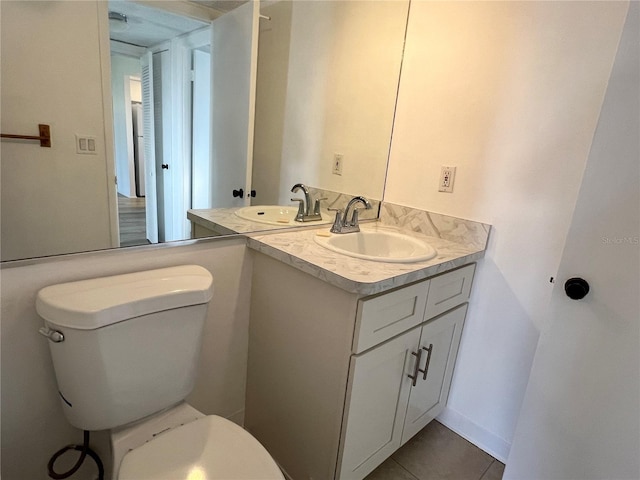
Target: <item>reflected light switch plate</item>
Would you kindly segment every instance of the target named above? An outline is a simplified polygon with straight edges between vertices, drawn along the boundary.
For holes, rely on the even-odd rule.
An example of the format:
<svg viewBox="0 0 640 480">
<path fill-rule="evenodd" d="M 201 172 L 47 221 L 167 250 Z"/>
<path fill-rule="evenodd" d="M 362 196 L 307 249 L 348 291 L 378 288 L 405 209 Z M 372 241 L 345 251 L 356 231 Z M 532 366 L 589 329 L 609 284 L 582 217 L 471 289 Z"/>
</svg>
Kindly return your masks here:
<svg viewBox="0 0 640 480">
<path fill-rule="evenodd" d="M 80 154 L 93 155 L 97 155 L 97 148 L 96 137 L 92 136 L 81 135 L 75 134 L 76 153 Z"/>
</svg>

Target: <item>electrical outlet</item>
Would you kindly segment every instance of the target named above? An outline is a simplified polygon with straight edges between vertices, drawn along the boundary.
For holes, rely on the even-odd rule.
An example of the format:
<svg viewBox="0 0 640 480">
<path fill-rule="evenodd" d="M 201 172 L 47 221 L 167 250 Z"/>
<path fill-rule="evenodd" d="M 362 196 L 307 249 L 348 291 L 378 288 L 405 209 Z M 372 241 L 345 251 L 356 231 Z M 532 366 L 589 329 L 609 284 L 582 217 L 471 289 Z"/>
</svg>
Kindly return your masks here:
<svg viewBox="0 0 640 480">
<path fill-rule="evenodd" d="M 454 178 L 455 180 L 456 167 L 446 166 L 441 166 L 441 172 L 438 192 L 444 192 L 451 193 L 453 190 Z"/>
<path fill-rule="evenodd" d="M 343 154 L 337 153 L 334 154 L 332 172 L 335 175 L 342 175 Z"/>
</svg>

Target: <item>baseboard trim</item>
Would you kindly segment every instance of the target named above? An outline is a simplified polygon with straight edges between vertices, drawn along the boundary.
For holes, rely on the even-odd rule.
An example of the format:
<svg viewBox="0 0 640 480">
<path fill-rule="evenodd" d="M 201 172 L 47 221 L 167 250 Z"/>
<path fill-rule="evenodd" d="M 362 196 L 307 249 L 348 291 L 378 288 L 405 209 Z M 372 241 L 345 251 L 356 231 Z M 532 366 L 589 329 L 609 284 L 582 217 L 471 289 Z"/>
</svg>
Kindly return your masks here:
<svg viewBox="0 0 640 480">
<path fill-rule="evenodd" d="M 446 406 L 445 409 L 436 419 L 448 428 L 464 438 L 501 462 L 505 463 L 508 456 L 511 445 L 505 440 L 491 432 L 481 427 L 463 415 Z"/>
<path fill-rule="evenodd" d="M 236 424 L 244 428 L 244 416 L 245 412 L 244 408 L 242 409 L 237 411 L 227 416 L 226 418 Z"/>
</svg>

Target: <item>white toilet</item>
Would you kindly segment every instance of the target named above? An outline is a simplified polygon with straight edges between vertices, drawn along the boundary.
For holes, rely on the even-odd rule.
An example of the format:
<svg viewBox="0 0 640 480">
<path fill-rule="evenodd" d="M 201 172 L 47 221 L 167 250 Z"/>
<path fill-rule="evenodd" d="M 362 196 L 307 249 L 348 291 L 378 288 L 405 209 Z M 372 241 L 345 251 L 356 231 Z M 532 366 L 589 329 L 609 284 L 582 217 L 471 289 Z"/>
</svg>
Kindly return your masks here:
<svg viewBox="0 0 640 480">
<path fill-rule="evenodd" d="M 234 479 L 285 479 L 277 465 L 260 443 L 242 428 L 222 417 L 206 416 L 183 401 L 193 388 L 207 308 L 213 292 L 212 275 L 202 267 L 189 265 L 48 286 L 38 292 L 36 308 L 46 325 L 39 332 L 48 337 L 62 405 L 68 421 L 81 430 L 111 430 L 113 478 L 121 480 Z"/>
</svg>

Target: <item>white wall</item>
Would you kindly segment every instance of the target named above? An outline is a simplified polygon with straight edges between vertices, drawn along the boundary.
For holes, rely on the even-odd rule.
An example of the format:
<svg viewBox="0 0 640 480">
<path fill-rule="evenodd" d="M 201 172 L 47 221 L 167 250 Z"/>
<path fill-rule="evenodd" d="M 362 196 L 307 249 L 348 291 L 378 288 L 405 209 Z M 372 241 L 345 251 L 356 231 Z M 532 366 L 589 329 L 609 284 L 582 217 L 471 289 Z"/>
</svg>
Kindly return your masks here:
<svg viewBox="0 0 640 480">
<path fill-rule="evenodd" d="M 551 292 L 550 276 L 555 276 L 622 28 L 627 3 L 610 2 L 412 2 L 386 190 L 385 201 L 489 223 L 494 226 L 485 260 L 480 263 L 448 406 L 441 419 L 450 427 L 504 461 L 511 444 L 539 332 Z M 453 194 L 437 193 L 440 165 L 458 166 Z"/>
<path fill-rule="evenodd" d="M 36 2 L 4 1 L 0 3 L 1 13 L 2 133 L 36 135 L 39 122 L 51 125 L 52 148 L 41 148 L 37 142 L 2 140 L 1 204 L 2 230 L 2 260 L 48 255 L 110 247 L 113 234 L 110 227 L 109 188 L 113 188 L 113 171 L 109 172 L 105 135 L 100 44 L 98 29 L 98 15 L 101 10 L 96 2 Z M 97 144 L 97 155 L 76 155 L 75 134 L 95 136 Z"/>
<path fill-rule="evenodd" d="M 617 45 L 627 5 L 609 2 L 413 2 L 385 200 L 494 224 L 486 259 L 480 263 L 448 408 L 442 420 L 503 460 L 509 449 L 539 331 L 550 294 L 549 276 L 555 275 Z M 43 286 L 57 282 L 184 263 L 196 263 L 211 269 L 216 279 L 216 295 L 209 316 L 201 372 L 191 401 L 205 412 L 232 416 L 243 407 L 250 273 L 243 246 L 235 239 L 201 245 L 144 250 L 131 249 L 57 258 L 43 264 L 2 270 L 2 473 L 5 479 L 45 478 L 44 464 L 54 450 L 79 438 L 79 433 L 66 424 L 59 407 L 46 341 L 35 332 L 41 323 L 34 309 L 35 292 Z M 50 117 L 56 146 L 56 130 L 66 142 L 76 128 L 101 139 L 98 120 L 80 114 L 67 132 L 63 95 L 52 96 L 51 105 L 34 102 L 35 89 L 29 97 L 16 98 L 13 103 L 30 112 L 25 124 L 11 126 L 30 129 L 34 118 Z M 93 164 L 67 147 L 54 162 L 72 162 L 75 170 L 47 173 L 53 184 L 72 176 L 75 193 L 82 192 L 82 202 L 55 207 L 67 217 L 82 221 L 82 207 L 92 198 L 107 196 L 92 180 Z M 45 7 L 37 2 L 2 2 L 2 67 L 5 72 L 5 32 L 25 32 L 26 25 L 4 25 L 9 8 L 32 8 L 32 15 Z M 64 64 L 42 62 L 51 72 L 61 68 L 97 75 L 88 51 Z M 458 165 L 454 194 L 439 194 L 436 187 L 439 165 Z M 65 20 L 91 24 L 93 3 L 75 2 Z M 24 159 L 26 145 L 3 144 L 3 167 L 12 157 Z M 46 9 L 47 25 L 31 19 L 30 27 L 42 32 L 55 31 L 48 20 L 51 11 Z M 3 75 L 3 131 L 7 117 L 4 90 L 14 79 Z M 54 213 L 33 211 L 22 216 L 41 221 Z M 93 45 L 95 33 L 87 32 L 83 45 Z M 78 57 L 87 63 L 83 69 L 74 68 Z M 28 154 L 41 155 L 40 147 L 33 147 Z M 86 91 L 75 87 L 74 97 Z M 64 8 L 65 2 L 57 2 L 55 8 Z M 3 187 L 2 208 L 7 204 Z M 12 208 L 21 206 L 14 198 Z M 61 226 L 57 231 L 75 230 Z"/>
<path fill-rule="evenodd" d="M 189 246 L 170 246 L 152 249 L 126 249 L 60 257 L 34 265 L 2 269 L 1 289 L 1 368 L 2 476 L 3 480 L 46 479 L 46 463 L 53 453 L 67 444 L 81 442 L 83 433 L 68 425 L 64 417 L 58 396 L 47 340 L 36 332 L 43 322 L 36 313 L 35 302 L 37 291 L 45 286 L 63 282 L 183 264 L 198 264 L 208 269 L 214 276 L 214 296 L 209 308 L 197 381 L 189 402 L 204 413 L 224 416 L 241 423 L 243 418 L 247 354 L 251 268 L 250 258 L 246 253 L 244 239 L 231 238 Z M 99 433 L 93 435 L 92 445 L 96 445 L 106 465 L 109 459 L 106 437 Z M 73 478 L 93 478 L 88 475 L 96 470 L 91 461 L 87 460 L 86 475 Z M 64 462 L 56 468 L 63 470 Z"/>
<path fill-rule="evenodd" d="M 630 7 L 590 153 L 559 270 L 559 279 L 552 295 L 547 321 L 542 331 L 504 477 L 513 480 L 572 479 L 640 479 L 640 304 L 638 297 L 640 284 L 640 3 L 632 2 Z M 563 288 L 564 280 L 576 276 L 586 279 L 590 285 L 589 295 L 578 302 L 568 299 Z M 610 177 L 612 171 L 616 172 L 616 181 L 602 181 Z"/>
<path fill-rule="evenodd" d="M 140 62 L 138 59 L 138 70 L 139 74 L 136 77 L 138 78 L 134 79 L 132 78 L 130 82 L 130 97 L 132 102 L 136 102 L 141 103 L 142 101 L 142 87 L 140 78 L 141 76 Z"/>
<path fill-rule="evenodd" d="M 284 107 L 284 118 L 280 180 L 280 201 L 288 204 L 291 197 L 290 190 L 295 183 L 301 182 L 321 189 L 380 199 L 383 190 L 407 13 L 408 2 L 336 2 L 310 1 L 293 3 L 286 103 Z M 332 175 L 333 156 L 336 152 L 344 155 L 342 176 Z"/>
<path fill-rule="evenodd" d="M 290 45 L 292 1 L 280 1 L 273 4 L 261 6 L 261 14 L 269 16 L 271 20 L 261 19 L 259 32 L 254 144 L 254 156 L 252 176 L 252 189 L 256 190 L 257 196 L 250 201 L 255 205 L 276 204 L 280 203 L 280 175 L 282 158 L 283 134 L 287 88 L 287 79 Z M 289 203 L 287 198 L 285 204 Z"/>
<path fill-rule="evenodd" d="M 114 131 L 114 146 L 116 170 L 118 181 L 117 188 L 119 193 L 128 197 L 136 197 L 135 180 L 135 171 L 133 157 L 133 152 L 128 149 L 128 140 L 133 131 L 128 130 L 126 108 L 131 109 L 130 105 L 125 105 L 125 97 L 131 98 L 131 93 L 125 96 L 125 90 L 131 91 L 130 82 L 125 82 L 125 76 L 141 77 L 141 67 L 139 59 L 119 54 L 111 54 L 111 78 L 113 105 Z"/>
</svg>

